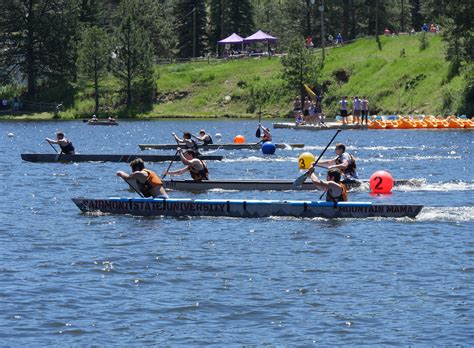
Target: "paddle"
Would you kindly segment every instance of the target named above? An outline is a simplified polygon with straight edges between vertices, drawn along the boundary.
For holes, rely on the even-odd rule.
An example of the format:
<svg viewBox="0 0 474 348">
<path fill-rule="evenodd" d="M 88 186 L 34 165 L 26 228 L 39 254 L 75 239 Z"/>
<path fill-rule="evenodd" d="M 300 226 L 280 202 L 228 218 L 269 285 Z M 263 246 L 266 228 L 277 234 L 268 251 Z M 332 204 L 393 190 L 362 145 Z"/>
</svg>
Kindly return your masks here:
<svg viewBox="0 0 474 348">
<path fill-rule="evenodd" d="M 57 149 L 48 141 L 47 141 L 49 145 L 53 148 L 56 153 L 58 153 Z"/>
<path fill-rule="evenodd" d="M 175 155 L 171 161 L 167 169 L 164 173 L 162 177 L 160 178 L 163 179 L 165 178 L 167 174 L 166 173 L 168 172 L 172 165 L 175 159 L 175 158 L 178 154 L 180 150 L 179 147 L 177 151 L 176 151 Z"/>
<path fill-rule="evenodd" d="M 332 143 L 336 137 L 341 131 L 341 129 L 336 130 L 336 134 L 332 137 L 330 141 L 317 159 L 307 171 L 293 182 L 293 188 L 297 188 L 297 187 L 301 186 L 306 179 L 311 173 L 313 168 L 315 167 L 326 151 Z"/>
<path fill-rule="evenodd" d="M 261 112 L 257 113 L 259 114 L 259 121 L 258 128 L 255 135 L 256 135 L 257 138 L 260 138 L 261 136 Z"/>
<path fill-rule="evenodd" d="M 133 185 L 129 183 L 127 179 L 121 178 L 137 193 L 137 195 L 138 193 L 141 198 L 145 198 L 142 193 L 137 190 Z"/>
</svg>

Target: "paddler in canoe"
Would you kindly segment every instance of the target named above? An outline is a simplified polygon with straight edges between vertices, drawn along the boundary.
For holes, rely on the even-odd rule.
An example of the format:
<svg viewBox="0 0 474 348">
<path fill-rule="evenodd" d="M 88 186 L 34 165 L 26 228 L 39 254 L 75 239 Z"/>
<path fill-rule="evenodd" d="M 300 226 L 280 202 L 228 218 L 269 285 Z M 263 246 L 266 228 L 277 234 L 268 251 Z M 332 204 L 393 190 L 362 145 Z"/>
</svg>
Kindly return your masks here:
<svg viewBox="0 0 474 348">
<path fill-rule="evenodd" d="M 193 138 L 192 140 L 192 136 L 190 132 L 184 132 L 183 134 L 183 138 L 179 138 L 174 131 L 172 134 L 179 146 L 185 149 L 194 151 L 196 155 L 200 155 L 199 151 L 198 150 L 199 145 L 198 144 Z"/>
<path fill-rule="evenodd" d="M 128 182 L 130 186 L 134 187 L 129 182 L 129 180 L 135 180 L 138 186 L 140 192 L 144 197 L 163 198 L 169 198 L 169 197 L 164 188 L 161 180 L 158 175 L 154 172 L 145 168 L 144 162 L 141 158 L 137 158 L 130 162 L 130 166 L 133 172 L 129 175 L 123 171 L 119 171 L 115 174 Z"/>
<path fill-rule="evenodd" d="M 260 143 L 271 142 L 272 140 L 272 135 L 269 128 L 267 127 L 262 126 L 260 122 L 257 130 L 256 135 L 256 136 L 261 139 L 259 142 Z M 260 131 L 263 131 L 263 134 L 261 134 L 262 132 Z"/>
<path fill-rule="evenodd" d="M 356 168 L 356 162 L 354 156 L 346 152 L 346 148 L 344 144 L 338 143 L 335 147 L 335 152 L 337 156 L 333 159 L 329 160 L 319 161 L 317 165 L 325 167 L 329 169 L 339 169 L 342 173 L 342 181 L 350 181 L 358 179 Z"/>
<path fill-rule="evenodd" d="M 195 152 L 191 150 L 187 150 L 183 151 L 182 149 L 178 148 L 178 152 L 182 163 L 185 164 L 185 167 L 179 170 L 173 171 L 168 171 L 164 173 L 164 176 L 169 175 L 181 175 L 187 172 L 189 172 L 193 180 L 197 182 L 200 182 L 204 180 L 209 180 L 209 172 L 206 163 L 202 160 L 198 158 Z"/>
<path fill-rule="evenodd" d="M 326 201 L 331 202 L 337 203 L 339 202 L 348 201 L 348 197 L 347 190 L 346 186 L 341 182 L 341 171 L 335 168 L 328 170 L 327 175 L 327 181 L 320 180 L 316 173 L 314 171 L 314 166 L 311 170 L 311 179 L 315 186 L 319 189 L 325 192 L 326 197 Z"/>
<path fill-rule="evenodd" d="M 201 129 L 198 136 L 193 134 L 192 135 L 194 138 L 202 143 L 201 145 L 205 146 L 213 143 L 212 137 L 208 134 L 206 133 L 204 129 Z"/>
<path fill-rule="evenodd" d="M 75 154 L 75 149 L 71 141 L 66 138 L 63 132 L 57 132 L 56 135 L 56 140 L 48 138 L 44 139 L 50 144 L 58 144 L 61 150 L 61 154 L 67 154 L 67 155 L 71 154 Z"/>
</svg>

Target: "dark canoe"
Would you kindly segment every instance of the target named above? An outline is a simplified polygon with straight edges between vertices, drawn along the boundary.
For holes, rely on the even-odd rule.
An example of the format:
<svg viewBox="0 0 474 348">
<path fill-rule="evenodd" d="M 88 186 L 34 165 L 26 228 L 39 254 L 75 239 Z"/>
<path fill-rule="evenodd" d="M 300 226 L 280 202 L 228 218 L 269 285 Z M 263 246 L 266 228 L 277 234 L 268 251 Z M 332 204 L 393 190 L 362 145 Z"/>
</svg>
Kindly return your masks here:
<svg viewBox="0 0 474 348">
<path fill-rule="evenodd" d="M 77 154 L 73 155 L 57 154 L 21 154 L 21 158 L 26 161 L 33 162 L 124 162 L 128 163 L 137 158 L 141 158 L 146 162 L 151 162 L 180 161 L 180 157 L 173 155 L 139 155 L 141 154 L 133 155 L 107 154 Z M 198 157 L 203 160 L 222 160 L 224 156 L 210 155 L 203 155 Z"/>
<path fill-rule="evenodd" d="M 293 186 L 293 180 L 279 179 L 257 179 L 211 180 L 199 182 L 196 182 L 192 180 L 177 180 L 172 179 L 168 180 L 162 180 L 166 189 L 189 191 L 202 191 L 214 189 L 231 190 L 253 190 L 268 191 L 273 190 L 277 191 L 296 190 Z M 394 180 L 394 186 L 420 186 L 426 181 L 421 179 L 401 179 L 397 180 Z M 348 189 L 357 188 L 363 186 L 367 186 L 367 190 L 369 187 L 369 182 L 366 180 L 344 182 Z M 296 189 L 299 190 L 316 190 L 314 185 L 309 179 Z"/>
<path fill-rule="evenodd" d="M 112 126 L 119 125 L 119 123 L 115 121 L 92 121 L 90 120 L 86 122 L 88 123 L 86 124 L 95 126 L 99 125 L 108 126 Z"/>
<path fill-rule="evenodd" d="M 387 204 L 374 204 L 370 202 L 342 202 L 336 205 L 330 202 L 316 201 L 302 201 L 252 200 L 235 199 L 231 200 L 209 199 L 191 199 L 125 198 L 92 199 L 82 198 L 74 198 L 73 201 L 82 212 L 98 212 L 116 214 L 126 214 L 140 216 L 172 216 L 176 217 L 187 216 L 209 216 L 251 218 L 257 218 L 275 216 L 310 218 L 320 217 L 325 218 L 352 218 L 385 217 L 395 218 L 406 217 L 415 218 L 424 206 L 421 205 Z"/>
<path fill-rule="evenodd" d="M 261 143 L 251 143 L 241 144 L 226 143 L 222 144 L 199 145 L 199 149 L 206 150 L 216 150 L 218 149 L 229 150 L 258 149 L 261 149 Z M 153 149 L 164 150 L 176 149 L 179 145 L 177 144 L 138 144 L 141 150 Z M 304 144 L 294 144 L 274 143 L 275 147 L 280 149 L 302 148 L 304 147 Z"/>
</svg>

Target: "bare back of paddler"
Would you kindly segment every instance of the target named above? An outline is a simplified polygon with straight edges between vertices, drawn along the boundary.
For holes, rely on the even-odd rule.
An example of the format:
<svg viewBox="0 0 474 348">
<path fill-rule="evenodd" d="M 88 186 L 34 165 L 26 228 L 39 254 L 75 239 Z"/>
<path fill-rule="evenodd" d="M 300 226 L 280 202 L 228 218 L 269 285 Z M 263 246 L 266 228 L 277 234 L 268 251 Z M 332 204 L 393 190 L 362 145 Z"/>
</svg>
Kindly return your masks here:
<svg viewBox="0 0 474 348">
<path fill-rule="evenodd" d="M 128 181 L 131 180 L 135 180 L 140 191 L 144 197 L 163 198 L 169 198 L 169 197 L 164 188 L 161 180 L 156 173 L 152 171 L 145 168 L 144 162 L 141 158 L 137 158 L 130 163 L 130 165 L 132 172 L 130 175 L 122 171 L 118 171 L 116 175 Z"/>
</svg>

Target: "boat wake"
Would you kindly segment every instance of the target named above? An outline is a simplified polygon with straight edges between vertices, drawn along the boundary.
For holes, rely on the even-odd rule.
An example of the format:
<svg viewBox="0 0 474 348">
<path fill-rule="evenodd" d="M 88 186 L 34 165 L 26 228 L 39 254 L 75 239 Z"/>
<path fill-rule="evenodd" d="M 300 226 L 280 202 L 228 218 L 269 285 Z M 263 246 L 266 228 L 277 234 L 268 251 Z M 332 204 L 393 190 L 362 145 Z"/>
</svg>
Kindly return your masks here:
<svg viewBox="0 0 474 348">
<path fill-rule="evenodd" d="M 459 207 L 424 207 L 420 214 L 416 218 L 417 221 L 437 221 L 460 222 L 469 222 L 474 221 L 474 207 L 470 206 L 461 206 Z"/>
<path fill-rule="evenodd" d="M 462 191 L 474 191 L 474 182 L 452 181 L 448 182 L 436 182 L 424 183 L 420 185 L 401 185 L 394 188 L 398 191 L 434 191 L 439 192 Z"/>
</svg>

